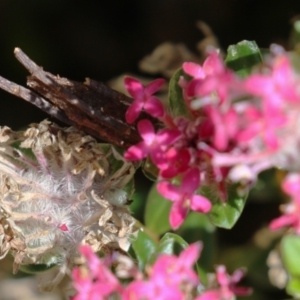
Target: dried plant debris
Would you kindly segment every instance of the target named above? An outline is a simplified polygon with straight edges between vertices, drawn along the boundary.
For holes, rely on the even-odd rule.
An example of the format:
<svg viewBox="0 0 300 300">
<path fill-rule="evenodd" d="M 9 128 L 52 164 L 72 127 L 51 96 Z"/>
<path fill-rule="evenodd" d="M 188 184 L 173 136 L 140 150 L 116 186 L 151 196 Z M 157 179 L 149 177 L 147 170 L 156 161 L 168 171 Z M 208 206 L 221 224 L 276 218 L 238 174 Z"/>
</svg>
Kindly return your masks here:
<svg viewBox="0 0 300 300">
<path fill-rule="evenodd" d="M 140 61 L 139 66 L 140 70 L 146 73 L 155 75 L 159 74 L 163 76 L 168 79 L 172 77 L 176 70 L 180 68 L 184 62 L 191 61 L 197 63 L 202 63 L 207 56 L 207 50 L 210 48 L 220 48 L 218 41 L 212 30 L 205 22 L 201 21 L 197 21 L 196 25 L 199 30 L 203 33 L 204 37 L 202 40 L 197 43 L 197 49 L 199 53 L 196 54 L 189 50 L 185 45 L 181 43 L 177 44 L 169 42 L 163 43 L 156 47 L 151 54 L 145 57 Z"/>
<path fill-rule="evenodd" d="M 15 53 L 16 57 L 31 74 L 28 78 L 27 85 L 35 91 L 27 89 L 0 76 L 0 88 L 29 102 L 36 106 L 53 117 L 67 124 L 75 127 L 98 139 L 121 147 L 126 148 L 140 141 L 140 137 L 135 126 L 127 124 L 125 120 L 125 113 L 132 100 L 123 94 L 113 90 L 102 83 L 88 78 L 84 83 L 77 82 L 57 76 L 45 71 L 31 60 L 21 49 L 16 48 Z M 150 118 L 146 114 L 142 114 L 141 118 Z"/>
<path fill-rule="evenodd" d="M 131 239 L 136 231 L 135 221 L 131 216 L 127 205 L 127 201 L 133 191 L 133 182 L 132 177 L 135 171 L 135 166 L 123 160 L 122 155 L 112 146 L 105 144 L 98 144 L 94 138 L 86 135 L 74 128 L 62 128 L 48 121 L 44 121 L 39 124 L 33 124 L 24 132 L 15 132 L 6 127 L 0 128 L 0 257 L 4 258 L 10 250 L 14 257 L 14 263 L 13 272 L 17 272 L 20 265 L 44 265 L 49 267 L 53 265 L 59 265 L 60 269 L 55 279 L 43 287 L 51 290 L 63 277 L 73 264 L 74 260 L 78 255 L 77 249 L 80 244 L 90 244 L 94 251 L 112 252 L 116 249 L 127 250 Z"/>
<path fill-rule="evenodd" d="M 180 68 L 183 62 L 188 61 L 200 62 L 200 59 L 194 54 L 183 44 L 174 44 L 169 42 L 165 42 L 155 48 L 151 55 L 147 56 L 141 60 L 139 64 L 139 68 L 144 72 L 151 74 L 161 74 L 167 78 L 171 78 L 175 71 Z"/>
</svg>

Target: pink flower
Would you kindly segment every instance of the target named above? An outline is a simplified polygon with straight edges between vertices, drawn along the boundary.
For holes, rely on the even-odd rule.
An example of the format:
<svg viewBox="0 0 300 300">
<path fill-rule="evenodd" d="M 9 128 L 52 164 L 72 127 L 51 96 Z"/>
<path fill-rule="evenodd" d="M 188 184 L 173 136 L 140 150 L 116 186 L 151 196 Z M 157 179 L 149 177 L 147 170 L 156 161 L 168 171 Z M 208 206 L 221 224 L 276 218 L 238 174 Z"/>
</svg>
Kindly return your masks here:
<svg viewBox="0 0 300 300">
<path fill-rule="evenodd" d="M 294 105 L 298 103 L 299 96 L 297 90 L 299 81 L 293 73 L 289 60 L 286 55 L 280 55 L 275 58 L 270 74 L 263 75 L 257 74 L 252 75 L 246 80 L 245 85 L 246 90 L 252 94 L 262 97 L 261 108 L 262 117 L 260 122 L 255 123 L 262 128 L 257 128 L 257 131 L 263 131 L 264 133 L 265 141 L 268 147 L 272 149 L 276 149 L 279 143 L 278 139 L 275 135 L 277 130 L 288 122 L 287 105 Z"/>
<path fill-rule="evenodd" d="M 225 151 L 228 146 L 230 141 L 235 139 L 238 132 L 238 117 L 234 109 L 230 108 L 227 112 L 221 112 L 222 109 L 217 106 L 209 105 L 205 107 L 205 112 L 207 113 L 208 119 L 212 124 L 213 128 L 213 144 L 218 151 Z"/>
<path fill-rule="evenodd" d="M 182 251 L 178 257 L 171 255 L 161 255 L 156 261 L 152 268 L 151 278 L 155 278 L 160 281 L 163 277 L 168 282 L 173 284 L 176 286 L 183 282 L 191 282 L 195 286 L 199 283 L 199 279 L 197 275 L 193 269 L 193 266 L 196 262 L 202 249 L 202 244 L 200 242 L 189 245 L 189 247 Z"/>
<path fill-rule="evenodd" d="M 271 74 L 267 75 L 251 75 L 246 81 L 245 86 L 248 91 L 253 94 L 261 96 L 265 99 L 266 109 L 271 107 L 274 109 L 280 109 L 285 102 L 296 103 L 298 102 L 298 96 L 297 91 L 296 80 L 291 67 L 288 57 L 285 55 L 281 55 L 276 57 L 274 62 L 272 66 L 272 70 Z"/>
<path fill-rule="evenodd" d="M 257 120 L 248 130 L 248 131 L 256 125 L 256 131 L 261 133 L 264 137 L 265 142 L 269 149 L 277 150 L 280 142 L 276 134 L 287 122 L 289 118 L 288 112 L 293 107 L 288 108 L 288 106 L 297 104 L 299 100 L 298 89 L 299 80 L 294 74 L 287 56 L 282 54 L 276 57 L 273 62 L 270 74 L 263 75 L 257 74 L 252 75 L 245 81 L 245 89 L 252 94 L 262 97 L 261 103 L 261 115 L 260 120 Z"/>
<path fill-rule="evenodd" d="M 204 62 L 202 67 L 199 65 L 193 62 L 187 62 L 183 63 L 182 67 L 185 73 L 189 75 L 195 79 L 203 79 L 208 76 L 214 74 L 219 74 L 223 72 L 224 72 L 225 68 L 224 64 L 219 55 L 218 51 L 214 50 L 209 55 Z"/>
<path fill-rule="evenodd" d="M 127 123 L 133 123 L 138 117 L 143 108 L 149 114 L 154 117 L 162 117 L 164 114 L 164 109 L 162 103 L 157 98 L 152 95 L 158 91 L 165 81 L 164 79 L 157 79 L 152 82 L 146 86 L 143 86 L 140 81 L 130 77 L 126 77 L 124 81 L 125 81 L 125 87 L 130 95 L 133 97 L 134 101 L 129 107 L 126 113 L 126 119 Z"/>
<path fill-rule="evenodd" d="M 250 142 L 254 138 L 261 137 L 267 149 L 271 150 L 277 150 L 279 145 L 277 134 L 278 129 L 280 129 L 286 122 L 286 115 L 279 111 L 275 111 L 270 108 L 263 111 L 259 108 L 258 108 L 253 105 L 249 104 L 244 106 L 244 110 L 241 114 L 240 118 L 240 129 L 237 133 L 236 140 L 242 144 L 245 144 L 245 142 Z"/>
<path fill-rule="evenodd" d="M 194 77 L 186 87 L 186 96 L 193 98 L 197 97 L 197 99 L 190 104 L 193 109 L 199 108 L 209 103 L 223 103 L 228 96 L 232 88 L 239 86 L 237 80 L 232 71 L 226 68 L 222 59 L 217 51 L 213 51 L 208 57 L 205 61 L 202 68 L 193 63 L 184 63 L 183 68 L 186 73 Z M 216 95 L 212 95 L 213 92 Z"/>
<path fill-rule="evenodd" d="M 123 295 L 123 300 L 142 299 L 162 299 L 160 300 L 171 299 L 182 300 L 186 299 L 185 292 L 189 293 L 189 288 L 186 292 L 184 288 L 190 286 L 195 287 L 200 283 L 197 275 L 193 269 L 193 267 L 199 256 L 202 247 L 202 243 L 196 243 L 191 245 L 187 248 L 177 257 L 174 255 L 163 254 L 157 259 L 152 268 L 151 267 L 148 281 L 144 280 L 138 280 L 131 283 L 126 289 Z"/>
<path fill-rule="evenodd" d="M 182 67 L 185 73 L 193 77 L 194 78 L 201 79 L 205 78 L 206 74 L 204 68 L 203 68 L 199 65 L 193 62 L 186 62 L 184 63 L 183 63 Z"/>
<path fill-rule="evenodd" d="M 172 145 L 180 136 L 181 134 L 178 130 L 174 129 L 164 129 L 155 134 L 154 128 L 152 124 L 149 120 L 141 120 L 138 124 L 138 130 L 140 134 L 143 139 L 143 141 L 129 148 L 124 155 L 125 159 L 132 161 L 137 160 L 142 160 L 149 155 L 154 163 L 159 166 L 159 164 L 165 164 L 165 160 L 164 158 L 166 149 Z"/>
<path fill-rule="evenodd" d="M 165 154 L 165 164 L 161 164 L 160 167 L 161 172 L 159 174 L 161 177 L 166 178 L 171 178 L 186 171 L 188 169 L 191 156 L 188 149 L 186 148 L 185 148 L 178 150 L 173 147 L 171 147 Z"/>
<path fill-rule="evenodd" d="M 89 271 L 83 271 L 79 268 L 74 268 L 72 272 L 73 284 L 78 293 L 71 300 L 96 300 L 107 299 L 106 297 L 116 292 L 122 292 L 122 287 L 117 279 L 100 259 L 93 253 L 92 249 L 88 246 L 81 246 L 80 251 L 85 258 L 89 269 Z"/>
<path fill-rule="evenodd" d="M 198 168 L 190 168 L 184 175 L 180 186 L 176 186 L 166 181 L 158 183 L 157 188 L 160 194 L 166 198 L 173 202 L 170 214 L 170 223 L 173 229 L 177 229 L 182 223 L 187 215 L 190 208 L 194 211 L 206 213 L 210 210 L 212 205 L 208 199 L 202 196 L 193 194 L 199 188 L 200 182 L 200 173 Z"/>
<path fill-rule="evenodd" d="M 283 191 L 292 197 L 291 202 L 288 204 L 282 205 L 281 208 L 284 214 L 278 218 L 274 219 L 269 225 L 270 229 L 275 230 L 283 227 L 288 226 L 293 228 L 297 234 L 300 234 L 300 174 L 292 173 L 287 176 L 283 182 L 282 187 Z"/>
<path fill-rule="evenodd" d="M 231 276 L 226 272 L 225 266 L 221 265 L 217 267 L 216 274 L 216 280 L 219 285 L 219 289 L 212 289 L 205 292 L 203 294 L 196 298 L 196 300 L 231 300 L 235 299 L 235 295 L 240 296 L 247 296 L 251 293 L 251 289 L 244 287 L 237 287 L 236 285 L 241 279 L 244 275 L 244 271 L 240 269 L 235 271 Z"/>
<path fill-rule="evenodd" d="M 150 300 L 154 299 L 161 300 L 171 299 L 178 300 L 185 300 L 183 293 L 177 287 L 172 285 L 168 285 L 166 282 L 161 280 L 157 281 L 153 280 L 149 281 L 137 280 L 129 284 L 126 289 L 122 295 L 122 300 L 139 300 L 141 299 L 146 300 Z"/>
</svg>

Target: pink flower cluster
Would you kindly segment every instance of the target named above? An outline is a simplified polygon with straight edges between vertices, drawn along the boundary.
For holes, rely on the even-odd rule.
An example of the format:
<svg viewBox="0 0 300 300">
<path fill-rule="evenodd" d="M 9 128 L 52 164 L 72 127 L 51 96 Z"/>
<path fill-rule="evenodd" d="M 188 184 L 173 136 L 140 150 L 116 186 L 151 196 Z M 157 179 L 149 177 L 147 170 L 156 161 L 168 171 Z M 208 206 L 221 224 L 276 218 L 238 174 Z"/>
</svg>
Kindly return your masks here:
<svg viewBox="0 0 300 300">
<path fill-rule="evenodd" d="M 118 293 L 122 292 L 122 287 L 118 280 L 115 276 L 109 269 L 110 262 L 107 256 L 106 261 L 101 261 L 89 246 L 81 246 L 80 251 L 86 260 L 87 266 L 88 264 L 88 269 L 74 268 L 72 272 L 72 277 L 75 290 L 76 288 L 77 294 L 71 300 L 97 300 L 106 299 L 106 297 L 111 295 L 114 293 Z"/>
<path fill-rule="evenodd" d="M 288 57 L 279 46 L 272 46 L 270 56 L 262 66 L 245 79 L 240 78 L 227 68 L 217 51 L 212 51 L 202 66 L 191 62 L 184 63 L 182 67 L 186 75 L 181 77 L 179 81 L 188 115 L 174 117 L 167 112 L 157 98 L 153 96 L 163 83 L 161 79 L 154 81 L 145 87 L 137 79 L 125 78 L 125 86 L 134 99 L 126 114 L 127 123 L 135 122 L 143 109 L 164 124 L 163 128 L 156 130 L 151 122 L 145 119 L 140 120 L 137 126 L 142 139 L 140 143 L 129 148 L 125 154 L 125 158 L 132 161 L 149 157 L 159 171 L 158 192 L 173 203 L 170 215 L 170 223 L 173 229 L 178 228 L 184 220 L 189 210 L 205 213 L 209 212 L 212 206 L 211 201 L 200 194 L 202 187 L 209 186 L 214 190 L 221 201 L 227 201 L 227 184 L 238 184 L 240 192 L 247 191 L 255 182 L 258 174 L 264 170 L 275 167 L 300 174 L 300 95 L 299 77 L 292 68 Z"/>
<path fill-rule="evenodd" d="M 246 287 L 239 287 L 235 285 L 241 280 L 244 275 L 244 271 L 241 269 L 236 270 L 231 276 L 226 272 L 226 266 L 220 265 L 216 267 L 216 277 L 217 287 L 207 290 L 203 294 L 196 298 L 196 300 L 230 300 L 235 299 L 235 296 L 246 296 L 251 294 L 252 290 Z"/>
<path fill-rule="evenodd" d="M 237 270 L 231 277 L 227 274 L 224 266 L 217 266 L 217 286 L 212 289 L 205 291 L 203 286 L 200 282 L 198 276 L 193 269 L 193 265 L 196 263 L 203 245 L 198 242 L 183 250 L 178 257 L 174 255 L 162 254 L 151 267 L 146 268 L 146 275 L 135 269 L 130 267 L 122 272 L 134 278 L 129 284 L 122 284 L 119 280 L 110 270 L 110 266 L 118 264 L 118 259 L 113 260 L 107 257 L 101 261 L 89 246 L 81 246 L 80 252 L 81 252 L 86 261 L 87 268 L 74 268 L 72 274 L 74 285 L 77 293 L 71 300 L 96 300 L 115 298 L 113 299 L 132 300 L 136 300 L 141 299 L 146 300 L 159 299 L 163 300 L 167 299 L 182 300 L 186 299 L 207 300 L 231 300 L 234 295 L 249 295 L 249 289 L 235 286 L 240 280 L 244 274 L 242 270 Z M 198 290 L 202 290 L 201 294 L 196 296 Z"/>
<path fill-rule="evenodd" d="M 294 173 L 290 173 L 285 179 L 282 184 L 282 188 L 284 192 L 290 196 L 292 201 L 289 203 L 282 205 L 281 208 L 283 215 L 278 218 L 274 220 L 270 223 L 270 229 L 275 230 L 287 226 L 293 228 L 296 234 L 300 235 L 300 174 Z"/>
</svg>

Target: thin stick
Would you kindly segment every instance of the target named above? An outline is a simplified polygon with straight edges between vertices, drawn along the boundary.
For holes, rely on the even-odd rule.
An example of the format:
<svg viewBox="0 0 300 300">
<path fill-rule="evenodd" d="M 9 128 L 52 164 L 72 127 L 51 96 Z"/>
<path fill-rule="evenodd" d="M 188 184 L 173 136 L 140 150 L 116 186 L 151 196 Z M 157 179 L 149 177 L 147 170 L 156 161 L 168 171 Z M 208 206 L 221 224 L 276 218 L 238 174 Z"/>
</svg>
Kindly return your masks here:
<svg viewBox="0 0 300 300">
<path fill-rule="evenodd" d="M 28 57 L 20 48 L 16 48 L 14 52 L 16 57 L 29 72 L 32 75 L 28 77 L 27 83 L 35 92 L 29 90 L 22 87 L 3 78 L 1 79 L 0 88 L 5 90 L 33 104 L 47 113 L 65 123 L 76 127 L 97 138 L 112 144 L 126 148 L 140 141 L 140 137 L 136 128 L 136 124 L 130 125 L 125 122 L 125 112 L 133 100 L 123 94 L 113 90 L 102 83 L 89 79 L 82 83 L 59 77 L 45 71 Z M 147 114 L 142 114 L 140 118 L 151 118 Z"/>
<path fill-rule="evenodd" d="M 31 103 L 50 115 L 67 124 L 75 127 L 100 140 L 119 146 L 126 148 L 139 142 L 141 138 L 136 128 L 136 123 L 131 125 L 127 124 L 125 120 L 125 113 L 133 99 L 111 89 L 102 83 L 88 78 L 84 83 L 77 82 L 57 76 L 45 71 L 27 56 L 20 48 L 16 48 L 14 52 L 16 57 L 31 75 L 27 80 L 27 85 L 35 91 L 27 89 L 1 77 L 0 78 L 0 88 L 1 88 Z M 143 112 L 137 122 L 141 119 L 149 119 L 158 127 L 161 125 Z"/>
<path fill-rule="evenodd" d="M 21 98 L 30 103 L 31 103 L 37 107 L 51 116 L 69 125 L 73 125 L 67 117 L 66 114 L 57 107 L 56 107 L 32 91 L 21 86 L 4 78 L 0 76 L 0 88 L 16 96 Z"/>
</svg>

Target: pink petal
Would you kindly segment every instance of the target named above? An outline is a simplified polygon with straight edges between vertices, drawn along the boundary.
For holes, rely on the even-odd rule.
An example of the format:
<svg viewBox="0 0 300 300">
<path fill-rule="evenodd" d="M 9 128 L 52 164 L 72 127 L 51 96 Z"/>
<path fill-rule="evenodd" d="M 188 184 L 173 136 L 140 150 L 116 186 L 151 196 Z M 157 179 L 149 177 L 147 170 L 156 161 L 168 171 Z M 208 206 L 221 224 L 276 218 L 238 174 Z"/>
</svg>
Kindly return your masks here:
<svg viewBox="0 0 300 300">
<path fill-rule="evenodd" d="M 216 74 L 221 73 L 223 72 L 225 68 L 224 67 L 223 61 L 221 60 L 220 55 L 215 49 L 207 58 L 204 62 L 203 64 L 203 68 L 206 75 Z"/>
<path fill-rule="evenodd" d="M 198 195 L 193 195 L 191 199 L 191 209 L 194 211 L 205 213 L 206 213 L 211 210 L 212 205 L 210 201 L 206 198 L 202 196 Z"/>
<path fill-rule="evenodd" d="M 160 78 L 158 79 L 157 79 L 148 84 L 145 88 L 145 91 L 146 97 L 150 97 L 148 96 L 152 95 L 158 91 L 165 82 L 165 80 L 161 78 Z"/>
<path fill-rule="evenodd" d="M 222 295 L 221 295 L 220 291 L 214 290 L 216 291 L 211 291 L 203 292 L 205 293 L 201 295 L 196 298 L 195 300 L 220 300 Z"/>
<path fill-rule="evenodd" d="M 183 251 L 181 253 L 179 257 L 179 260 L 187 266 L 190 267 L 196 262 L 200 255 L 200 253 L 203 247 L 203 245 L 201 242 L 197 242 L 193 244 L 192 244 L 187 248 Z"/>
<path fill-rule="evenodd" d="M 129 124 L 133 123 L 138 117 L 141 111 L 143 106 L 143 102 L 142 102 L 135 100 L 128 108 L 125 115 L 126 122 Z"/>
<path fill-rule="evenodd" d="M 144 94 L 144 87 L 141 83 L 140 81 L 131 77 L 125 77 L 124 81 L 125 87 L 129 94 L 135 99 L 141 100 Z"/>
<path fill-rule="evenodd" d="M 172 255 L 167 254 L 163 254 L 161 255 L 160 255 L 152 267 L 151 277 L 152 281 L 153 279 L 156 281 L 162 280 L 160 281 L 165 281 L 167 276 L 170 276 L 169 271 L 177 262 L 177 257 Z"/>
<path fill-rule="evenodd" d="M 298 217 L 294 215 L 284 215 L 280 217 L 275 219 L 269 224 L 269 228 L 272 230 L 276 230 L 286 226 L 292 226 L 296 224 L 298 220 Z"/>
<path fill-rule="evenodd" d="M 123 300 L 140 299 L 149 293 L 149 292 L 152 293 L 152 287 L 148 282 L 140 281 L 142 280 L 137 280 L 132 282 L 125 288 L 127 289 L 123 292 L 122 297 Z"/>
<path fill-rule="evenodd" d="M 97 273 L 97 269 L 100 268 L 100 261 L 99 259 L 92 250 L 90 246 L 85 245 L 81 245 L 79 251 L 80 249 L 81 254 L 86 258 L 87 262 L 93 276 Z"/>
<path fill-rule="evenodd" d="M 214 107 L 209 107 L 209 108 L 208 112 L 211 119 L 214 124 L 214 144 L 217 150 L 222 151 L 226 149 L 228 144 L 228 136 L 226 130 L 226 124 L 224 124 L 222 117 L 219 111 Z"/>
<path fill-rule="evenodd" d="M 176 129 L 163 129 L 159 131 L 156 137 L 156 141 L 161 145 L 168 146 L 170 146 L 176 142 L 182 135 L 180 131 Z"/>
<path fill-rule="evenodd" d="M 183 203 L 180 201 L 176 201 L 178 202 L 174 202 L 171 209 L 169 219 L 171 227 L 175 230 L 176 229 L 180 227 L 186 217 L 188 212 L 188 208 L 184 207 Z"/>
<path fill-rule="evenodd" d="M 241 281 L 241 280 L 245 275 L 245 270 L 243 269 L 237 269 L 237 271 L 236 269 L 232 275 L 231 274 L 231 279 L 232 283 L 237 283 Z"/>
<path fill-rule="evenodd" d="M 274 128 L 268 128 L 265 130 L 264 139 L 265 143 L 268 148 L 272 150 L 276 150 L 277 149 L 279 145 L 278 143 L 278 139 L 275 133 L 274 132 Z"/>
<path fill-rule="evenodd" d="M 137 144 L 132 146 L 125 152 L 124 157 L 125 159 L 130 161 L 141 160 L 145 158 L 148 154 L 148 149 L 145 144 L 144 142 L 141 142 Z"/>
<path fill-rule="evenodd" d="M 218 283 L 222 286 L 228 286 L 229 284 L 229 277 L 226 271 L 226 269 L 224 265 L 219 265 L 217 268 L 216 272 L 217 274 L 216 273 Z"/>
<path fill-rule="evenodd" d="M 236 111 L 233 109 L 231 109 L 225 114 L 224 119 L 224 124 L 226 125 L 227 133 L 230 138 L 235 138 L 238 131 L 238 117 Z"/>
<path fill-rule="evenodd" d="M 252 289 L 247 287 L 231 287 L 232 292 L 236 295 L 239 296 L 247 296 L 251 294 L 252 293 Z"/>
<path fill-rule="evenodd" d="M 246 90 L 252 93 L 259 95 L 263 95 L 268 93 L 272 93 L 273 89 L 273 86 L 271 82 L 271 78 L 269 77 L 264 76 L 260 75 L 252 75 L 246 80 L 245 84 Z"/>
<path fill-rule="evenodd" d="M 161 145 L 156 141 L 156 145 L 155 146 L 151 148 L 150 153 L 150 157 L 153 163 L 159 168 L 166 165 L 165 164 L 166 162 L 165 153 L 162 149 Z"/>
<path fill-rule="evenodd" d="M 151 97 L 147 99 L 147 100 L 144 104 L 144 108 L 146 112 L 150 115 L 154 117 L 162 117 L 165 113 L 164 107 L 163 107 L 162 103 L 158 99 L 154 97 Z"/>
<path fill-rule="evenodd" d="M 191 168 L 184 174 L 182 182 L 180 188 L 182 192 L 188 194 L 192 194 L 198 189 L 200 182 L 200 173 L 198 168 Z"/>
<path fill-rule="evenodd" d="M 199 79 L 196 78 L 196 79 L 191 80 L 188 84 L 186 91 L 186 93 L 188 97 L 200 96 L 202 95 L 198 95 L 197 92 L 199 87 L 203 82 L 203 80 Z"/>
<path fill-rule="evenodd" d="M 300 175 L 295 173 L 290 173 L 292 174 L 287 175 L 282 184 L 282 188 L 286 194 L 293 195 L 297 196 L 297 194 L 300 194 Z"/>
<path fill-rule="evenodd" d="M 239 142 L 244 143 L 242 142 L 247 142 L 253 138 L 259 133 L 261 129 L 261 125 L 258 123 L 252 123 L 254 124 L 250 125 L 245 129 L 240 131 L 237 135 L 237 136 L 236 140 Z"/>
<path fill-rule="evenodd" d="M 178 190 L 178 187 L 176 187 L 170 183 L 166 181 L 162 181 L 164 182 L 159 182 L 157 185 L 157 189 L 160 194 L 167 199 L 172 201 L 176 201 L 180 200 L 181 196 Z"/>
<path fill-rule="evenodd" d="M 145 119 L 140 121 L 139 121 L 138 125 L 137 125 L 139 133 L 147 145 L 151 145 L 154 140 L 156 135 L 155 134 L 154 127 L 150 121 Z"/>
<path fill-rule="evenodd" d="M 171 178 L 187 170 L 188 166 L 191 156 L 189 150 L 185 148 L 179 151 L 173 147 L 166 152 L 165 159 L 165 163 L 160 166 L 157 166 L 161 169 L 160 176 L 161 176 L 165 178 Z"/>
<path fill-rule="evenodd" d="M 203 79 L 205 76 L 205 74 L 201 66 L 193 62 L 186 62 L 184 63 L 183 63 L 182 67 L 185 73 L 195 78 L 199 79 Z"/>
</svg>

